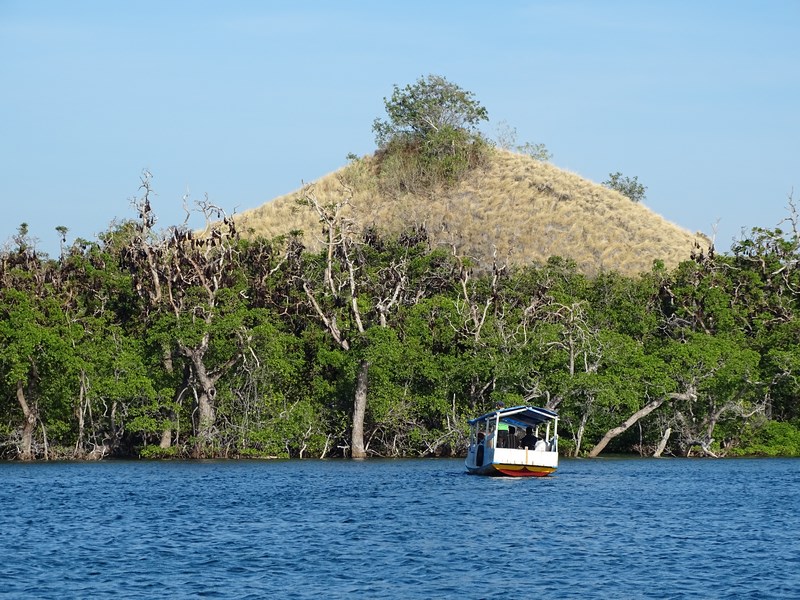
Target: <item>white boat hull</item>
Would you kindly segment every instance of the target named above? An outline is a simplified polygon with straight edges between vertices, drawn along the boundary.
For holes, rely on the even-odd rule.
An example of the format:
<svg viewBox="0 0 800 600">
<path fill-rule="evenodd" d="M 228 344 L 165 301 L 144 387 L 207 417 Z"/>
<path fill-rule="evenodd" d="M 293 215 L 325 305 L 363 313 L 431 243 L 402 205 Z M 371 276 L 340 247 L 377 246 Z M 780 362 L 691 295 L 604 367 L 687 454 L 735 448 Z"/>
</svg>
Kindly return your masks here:
<svg viewBox="0 0 800 600">
<path fill-rule="evenodd" d="M 472 474 L 523 477 L 539 477 L 548 476 L 558 468 L 558 452 L 526 449 L 492 448 L 485 448 L 481 458 L 478 444 L 475 448 L 471 447 L 465 462 L 467 470 Z"/>
</svg>

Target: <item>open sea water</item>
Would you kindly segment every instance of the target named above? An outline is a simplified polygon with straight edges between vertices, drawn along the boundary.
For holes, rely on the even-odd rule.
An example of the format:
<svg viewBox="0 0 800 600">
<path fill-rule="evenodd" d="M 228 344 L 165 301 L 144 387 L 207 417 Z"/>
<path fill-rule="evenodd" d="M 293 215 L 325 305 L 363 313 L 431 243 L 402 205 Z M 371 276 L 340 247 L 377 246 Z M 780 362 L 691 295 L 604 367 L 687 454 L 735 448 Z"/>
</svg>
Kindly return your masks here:
<svg viewBox="0 0 800 600">
<path fill-rule="evenodd" d="M 143 462 L 0 464 L 0 598 L 506 598 L 653 599 L 800 598 L 800 459 L 602 459 L 592 460 L 562 460 L 557 474 L 545 479 L 498 479 L 466 475 L 462 459 Z"/>
</svg>

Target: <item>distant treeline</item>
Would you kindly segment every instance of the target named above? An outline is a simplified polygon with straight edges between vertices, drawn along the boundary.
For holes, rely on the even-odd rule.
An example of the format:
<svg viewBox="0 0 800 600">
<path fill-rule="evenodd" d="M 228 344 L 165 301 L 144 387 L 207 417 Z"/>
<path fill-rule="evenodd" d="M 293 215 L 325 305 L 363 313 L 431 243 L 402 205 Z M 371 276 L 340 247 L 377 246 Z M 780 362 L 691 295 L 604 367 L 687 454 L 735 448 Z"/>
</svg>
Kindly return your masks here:
<svg viewBox="0 0 800 600">
<path fill-rule="evenodd" d="M 116 225 L 93 241 L 64 242 L 58 259 L 39 255 L 25 224 L 0 253 L 0 454 L 25 460 L 114 457 L 280 457 L 461 455 L 466 449 L 467 419 L 492 409 L 496 403 L 542 405 L 559 411 L 562 455 L 596 455 L 602 451 L 664 455 L 800 455 L 800 243 L 793 205 L 784 229 L 755 229 L 723 256 L 708 248 L 696 248 L 691 258 L 670 272 L 657 262 L 649 273 L 633 278 L 610 272 L 587 278 L 570 261 L 554 257 L 545 264 L 509 269 L 498 256 L 492 268 L 479 268 L 449 248 L 431 248 L 424 227 L 388 238 L 375 228 L 360 228 L 341 216 L 343 203 L 323 206 L 308 192 L 298 208 L 317 212 L 327 248 L 317 254 L 305 251 L 301 232 L 278 239 L 248 239 L 237 231 L 235 222 L 209 203 L 198 204 L 209 225 L 202 234 L 183 227 L 154 231 L 149 178 L 144 176 L 136 218 Z"/>
</svg>

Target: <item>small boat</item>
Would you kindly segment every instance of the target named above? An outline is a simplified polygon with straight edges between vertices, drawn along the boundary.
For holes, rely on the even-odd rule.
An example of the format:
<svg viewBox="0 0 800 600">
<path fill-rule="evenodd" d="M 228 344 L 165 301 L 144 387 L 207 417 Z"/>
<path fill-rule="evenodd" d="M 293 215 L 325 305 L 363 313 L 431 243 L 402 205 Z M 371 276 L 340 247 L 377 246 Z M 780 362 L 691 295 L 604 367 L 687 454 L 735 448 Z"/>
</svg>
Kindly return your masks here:
<svg viewBox="0 0 800 600">
<path fill-rule="evenodd" d="M 521 477 L 541 477 L 549 475 L 558 468 L 558 437 L 557 432 L 558 416 L 556 412 L 543 408 L 528 406 L 517 406 L 509 408 L 499 408 L 469 421 L 470 429 L 470 443 L 465 465 L 470 474 Z"/>
</svg>

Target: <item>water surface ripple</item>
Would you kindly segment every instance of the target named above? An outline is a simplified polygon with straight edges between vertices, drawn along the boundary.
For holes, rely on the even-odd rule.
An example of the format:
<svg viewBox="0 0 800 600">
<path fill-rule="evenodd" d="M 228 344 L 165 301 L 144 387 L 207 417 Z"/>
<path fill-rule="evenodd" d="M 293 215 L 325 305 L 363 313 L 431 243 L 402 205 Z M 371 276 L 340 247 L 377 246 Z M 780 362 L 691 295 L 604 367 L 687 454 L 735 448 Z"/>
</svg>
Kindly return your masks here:
<svg viewBox="0 0 800 600">
<path fill-rule="evenodd" d="M 465 475 L 462 460 L 116 462 L 86 463 L 0 464 L 0 597 L 7 598 L 432 598 L 608 598 L 677 599 L 800 598 L 800 459 L 687 460 L 565 459 L 551 478 L 530 480 L 494 479 Z"/>
</svg>

